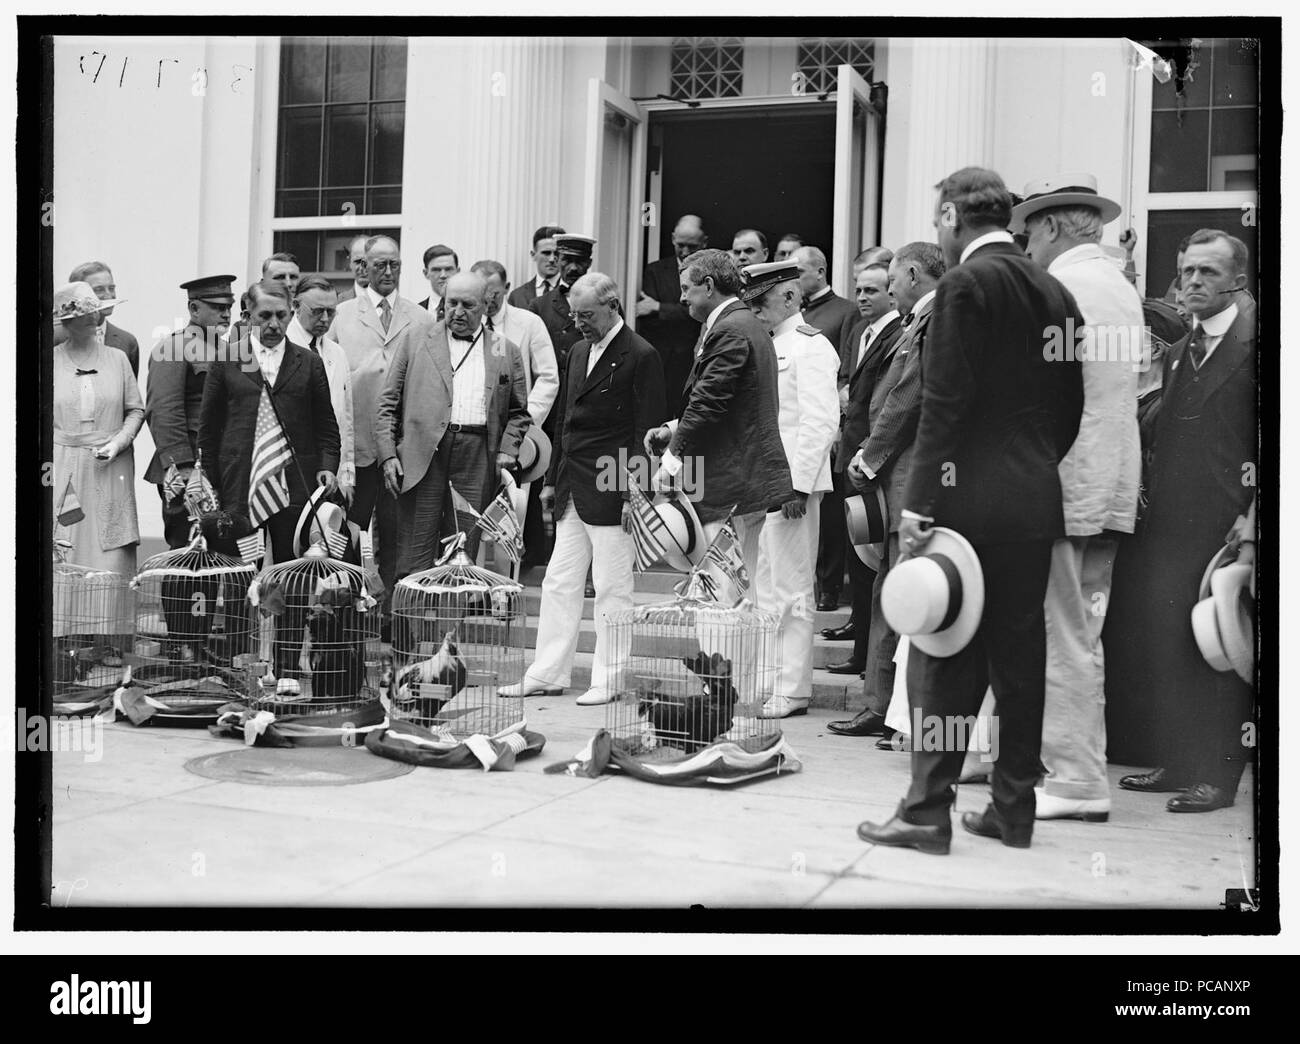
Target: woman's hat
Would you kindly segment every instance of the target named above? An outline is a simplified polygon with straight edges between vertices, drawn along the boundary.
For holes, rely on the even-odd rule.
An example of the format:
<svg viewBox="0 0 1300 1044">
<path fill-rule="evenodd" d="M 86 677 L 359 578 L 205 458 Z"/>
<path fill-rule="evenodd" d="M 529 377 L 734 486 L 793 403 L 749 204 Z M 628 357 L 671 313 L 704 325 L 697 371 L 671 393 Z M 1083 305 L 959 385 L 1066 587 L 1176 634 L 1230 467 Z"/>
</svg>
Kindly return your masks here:
<svg viewBox="0 0 1300 1044">
<path fill-rule="evenodd" d="M 849 540 L 861 561 L 874 571 L 879 571 L 889 533 L 889 515 L 884 493 L 879 486 L 872 493 L 851 495 L 845 498 L 844 504 L 845 518 Z"/>
<path fill-rule="evenodd" d="M 516 466 L 515 481 L 521 485 L 542 478 L 549 467 L 552 451 L 552 446 L 549 438 L 538 424 L 530 424 L 526 431 L 520 444 Z"/>
<path fill-rule="evenodd" d="M 324 542 L 329 546 L 332 557 L 343 559 L 350 549 L 360 556 L 360 528 L 354 523 L 348 523 L 345 510 L 339 505 L 324 499 L 327 494 L 326 487 L 318 486 L 313 491 L 297 522 L 293 539 L 293 554 L 299 558 L 312 546 Z"/>
<path fill-rule="evenodd" d="M 984 601 L 984 580 L 978 556 L 968 541 L 954 530 L 935 526 L 931 531 L 933 535 L 922 552 L 890 568 L 881 590 L 881 608 L 888 623 L 898 634 L 908 636 L 914 646 L 932 657 L 948 657 L 960 652 L 969 643 L 980 623 Z"/>
<path fill-rule="evenodd" d="M 666 547 L 664 561 L 674 568 L 684 572 L 690 572 L 701 562 L 708 546 L 703 527 L 690 500 L 680 491 L 674 491 L 671 497 L 661 493 L 656 496 L 652 506 L 663 522 L 668 532 L 659 538 Z"/>
<path fill-rule="evenodd" d="M 114 298 L 102 300 L 96 296 L 92 287 L 83 280 L 64 285 L 55 291 L 53 299 L 53 315 L 56 320 L 62 321 L 96 313 L 113 307 L 124 302 Z"/>
</svg>

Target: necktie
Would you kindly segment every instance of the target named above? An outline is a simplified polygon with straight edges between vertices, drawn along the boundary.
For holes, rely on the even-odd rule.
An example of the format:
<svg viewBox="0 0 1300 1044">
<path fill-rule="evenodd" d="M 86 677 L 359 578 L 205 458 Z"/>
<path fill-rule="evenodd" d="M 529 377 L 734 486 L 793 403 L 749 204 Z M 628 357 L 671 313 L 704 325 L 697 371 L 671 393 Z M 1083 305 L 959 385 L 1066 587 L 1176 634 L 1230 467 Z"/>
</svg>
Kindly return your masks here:
<svg viewBox="0 0 1300 1044">
<path fill-rule="evenodd" d="M 1207 352 L 1207 348 L 1205 344 L 1205 329 L 1203 325 L 1198 325 L 1191 338 L 1188 346 L 1189 354 L 1195 369 L 1199 370 L 1205 359 Z"/>
<path fill-rule="evenodd" d="M 907 315 L 903 317 L 902 322 L 903 327 L 909 327 L 916 318 L 916 313 L 910 311 Z"/>
<path fill-rule="evenodd" d="M 486 320 L 486 328 L 490 331 L 494 330 L 494 324 L 492 318 L 488 317 Z"/>
<path fill-rule="evenodd" d="M 389 331 L 392 310 L 388 300 L 385 298 L 380 301 L 381 315 L 381 324 L 385 334 Z"/>
<path fill-rule="evenodd" d="M 309 346 L 311 351 L 319 356 L 318 337 L 313 336 Z"/>
</svg>

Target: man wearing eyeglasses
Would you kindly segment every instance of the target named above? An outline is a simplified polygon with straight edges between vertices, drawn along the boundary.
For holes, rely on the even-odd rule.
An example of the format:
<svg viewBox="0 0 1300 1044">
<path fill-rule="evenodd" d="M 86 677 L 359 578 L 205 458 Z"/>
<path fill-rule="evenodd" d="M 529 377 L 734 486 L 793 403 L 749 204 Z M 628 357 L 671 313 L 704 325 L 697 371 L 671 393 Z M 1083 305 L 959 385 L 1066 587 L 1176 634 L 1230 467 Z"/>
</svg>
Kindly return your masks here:
<svg viewBox="0 0 1300 1044">
<path fill-rule="evenodd" d="M 369 237 L 368 235 L 358 235 L 352 240 L 349 246 L 349 267 L 353 275 L 354 282 L 353 286 L 342 291 L 339 295 L 339 302 L 353 299 L 363 292 L 368 285 L 368 279 L 365 256 L 365 244 Z"/>
<path fill-rule="evenodd" d="M 536 299 L 546 296 L 557 285 L 559 274 L 559 260 L 555 237 L 565 232 L 564 228 L 553 225 L 543 225 L 533 233 L 533 248 L 529 255 L 536 269 L 536 276 L 512 290 L 507 300 L 508 305 L 528 310 Z"/>
<path fill-rule="evenodd" d="M 390 596 L 397 568 L 397 521 L 395 497 L 385 490 L 375 430 L 376 407 L 394 357 L 409 345 L 412 349 L 424 343 L 436 323 L 430 313 L 396 293 L 402 265 L 398 243 L 386 236 L 374 236 L 366 240 L 364 257 L 369 284 L 354 298 L 340 303 L 329 335 L 344 349 L 352 377 L 355 488 L 348 518 L 364 529 L 376 520 L 376 558 L 385 588 L 384 621 L 389 619 Z"/>
</svg>

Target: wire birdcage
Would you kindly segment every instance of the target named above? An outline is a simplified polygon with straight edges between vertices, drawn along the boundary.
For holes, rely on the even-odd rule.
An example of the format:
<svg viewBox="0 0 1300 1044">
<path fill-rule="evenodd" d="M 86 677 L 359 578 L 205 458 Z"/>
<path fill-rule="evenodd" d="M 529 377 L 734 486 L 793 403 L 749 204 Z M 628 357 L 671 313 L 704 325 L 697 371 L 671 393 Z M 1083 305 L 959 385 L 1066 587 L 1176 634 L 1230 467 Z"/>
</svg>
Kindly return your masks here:
<svg viewBox="0 0 1300 1044">
<path fill-rule="evenodd" d="M 498 696 L 499 688 L 520 681 L 524 667 L 526 621 L 522 585 L 472 564 L 464 551 L 463 534 L 456 534 L 444 563 L 404 578 L 395 585 L 392 603 L 392 675 L 388 696 L 390 718 L 406 721 L 448 738 L 463 739 L 476 734 L 492 737 L 525 721 L 524 699 Z"/>
<path fill-rule="evenodd" d="M 75 705 L 97 700 L 117 687 L 122 681 L 135 630 L 134 593 L 127 578 L 117 572 L 90 568 L 61 560 L 64 549 L 56 545 L 52 584 L 53 698 L 56 705 Z"/>
<path fill-rule="evenodd" d="M 343 713 L 379 705 L 380 639 L 381 615 L 378 602 L 368 589 L 364 569 L 332 558 L 323 542 L 315 544 L 300 558 L 265 569 L 249 586 L 248 601 L 253 604 L 253 645 L 247 671 L 247 699 L 252 711 L 268 711 L 278 716 Z"/>
<path fill-rule="evenodd" d="M 201 726 L 208 712 L 244 696 L 246 677 L 244 665 L 252 651 L 252 630 L 246 595 L 257 570 L 250 564 L 208 549 L 204 538 L 198 535 L 189 546 L 150 557 L 130 584 L 136 592 L 136 634 L 131 662 L 133 682 L 144 687 L 144 695 L 166 704 L 171 714 L 161 713 L 154 719 Z"/>
<path fill-rule="evenodd" d="M 666 603 L 636 606 L 612 614 L 609 625 L 610 656 L 606 686 L 614 698 L 606 707 L 606 727 L 615 743 L 626 753 L 646 761 L 669 761 L 688 757 L 715 742 L 730 741 L 751 752 L 768 746 L 781 732 L 780 719 L 760 717 L 763 705 L 773 693 L 778 673 L 776 656 L 779 621 L 774 614 L 756 608 L 747 600 L 727 608 L 688 589 L 686 594 Z"/>
</svg>

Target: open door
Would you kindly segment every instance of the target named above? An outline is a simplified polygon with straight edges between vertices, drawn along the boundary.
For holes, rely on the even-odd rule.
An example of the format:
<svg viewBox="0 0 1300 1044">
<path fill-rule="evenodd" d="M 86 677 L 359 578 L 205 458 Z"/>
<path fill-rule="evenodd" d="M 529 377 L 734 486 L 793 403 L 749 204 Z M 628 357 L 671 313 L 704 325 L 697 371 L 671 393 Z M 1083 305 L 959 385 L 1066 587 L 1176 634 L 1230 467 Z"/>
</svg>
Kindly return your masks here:
<svg viewBox="0 0 1300 1044">
<path fill-rule="evenodd" d="M 834 182 L 833 256 L 831 262 L 834 290 L 850 300 L 854 299 L 852 260 L 863 248 L 877 244 L 877 204 L 879 188 L 879 137 L 878 116 L 870 103 L 870 88 L 866 80 L 849 65 L 839 65 L 836 98 L 836 128 Z"/>
<path fill-rule="evenodd" d="M 636 319 L 634 307 L 641 278 L 643 225 L 658 218 L 643 205 L 640 194 L 645 175 L 647 131 L 645 113 L 637 103 L 601 80 L 589 80 L 584 197 L 584 230 L 598 239 L 593 268 L 614 277 L 622 293 L 626 323 L 635 328 Z"/>
</svg>

